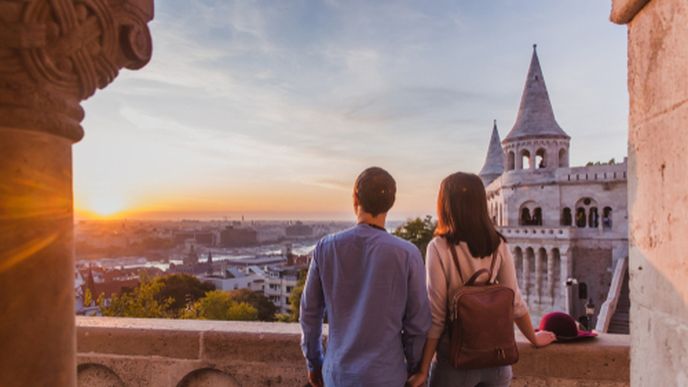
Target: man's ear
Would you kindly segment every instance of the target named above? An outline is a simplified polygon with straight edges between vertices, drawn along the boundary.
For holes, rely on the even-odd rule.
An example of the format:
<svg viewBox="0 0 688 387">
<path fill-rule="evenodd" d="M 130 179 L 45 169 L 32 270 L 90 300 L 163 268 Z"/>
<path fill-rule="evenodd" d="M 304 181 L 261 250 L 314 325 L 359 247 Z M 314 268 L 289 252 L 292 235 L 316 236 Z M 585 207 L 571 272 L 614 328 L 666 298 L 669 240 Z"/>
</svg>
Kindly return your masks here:
<svg viewBox="0 0 688 387">
<path fill-rule="evenodd" d="M 353 204 L 354 212 L 358 213 L 357 212 L 357 211 L 359 204 L 358 198 L 355 192 L 352 195 L 353 200 Z"/>
</svg>

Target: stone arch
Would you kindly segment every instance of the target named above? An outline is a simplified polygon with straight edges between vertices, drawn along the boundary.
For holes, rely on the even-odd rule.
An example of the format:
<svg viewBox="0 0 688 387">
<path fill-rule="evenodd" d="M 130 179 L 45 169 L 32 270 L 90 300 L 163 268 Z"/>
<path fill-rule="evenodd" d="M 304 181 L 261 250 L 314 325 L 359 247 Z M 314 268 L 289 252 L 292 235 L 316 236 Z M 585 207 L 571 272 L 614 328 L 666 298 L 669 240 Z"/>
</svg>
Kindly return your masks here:
<svg viewBox="0 0 688 387">
<path fill-rule="evenodd" d="M 506 170 L 509 171 L 514 170 L 515 168 L 515 154 L 513 150 L 511 150 L 507 153 L 506 164 Z"/>
<path fill-rule="evenodd" d="M 125 387 L 124 383 L 114 371 L 104 365 L 95 363 L 86 363 L 77 365 L 77 386 L 82 387 L 98 386 L 101 387 Z"/>
<path fill-rule="evenodd" d="M 214 386 L 233 387 L 240 387 L 239 383 L 231 376 L 223 372 L 213 368 L 201 368 L 188 373 L 177 385 L 177 387 L 210 387 Z"/>
<path fill-rule="evenodd" d="M 521 150 L 520 155 L 522 169 L 530 169 L 531 167 L 531 154 L 529 150 L 528 149 L 525 149 Z"/>
<path fill-rule="evenodd" d="M 559 151 L 559 167 L 568 167 L 568 160 L 567 149 L 565 148 L 561 148 Z"/>
<path fill-rule="evenodd" d="M 535 167 L 536 169 L 540 169 L 547 168 L 548 164 L 548 162 L 546 154 L 546 150 L 544 148 L 540 148 L 536 151 L 535 156 Z"/>
<path fill-rule="evenodd" d="M 565 226 L 571 226 L 572 224 L 572 218 L 573 220 L 571 209 L 568 207 L 563 207 L 560 221 L 560 225 Z"/>
<path fill-rule="evenodd" d="M 535 220 L 536 210 L 540 208 L 540 223 L 541 225 L 542 213 L 540 207 L 536 202 L 532 200 L 528 200 L 522 204 L 519 208 L 519 225 L 535 225 Z"/>
<path fill-rule="evenodd" d="M 575 205 L 576 211 L 575 223 L 577 227 L 581 228 L 588 227 L 594 228 L 598 227 L 599 223 L 599 216 L 597 208 L 598 208 L 597 202 L 593 198 L 585 197 L 578 200 Z"/>
</svg>

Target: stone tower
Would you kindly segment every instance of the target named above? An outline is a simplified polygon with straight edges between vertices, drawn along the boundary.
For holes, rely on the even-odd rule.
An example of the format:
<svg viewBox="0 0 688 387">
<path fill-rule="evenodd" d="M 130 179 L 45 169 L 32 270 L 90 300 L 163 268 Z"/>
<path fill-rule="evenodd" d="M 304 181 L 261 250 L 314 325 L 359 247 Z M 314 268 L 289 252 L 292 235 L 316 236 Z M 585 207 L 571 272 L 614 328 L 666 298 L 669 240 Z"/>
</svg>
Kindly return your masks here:
<svg viewBox="0 0 688 387">
<path fill-rule="evenodd" d="M 569 137 L 556 122 L 537 54 L 536 45 L 533 45 L 533 53 L 524 88 L 516 121 L 513 127 L 502 143 L 506 160 L 505 167 L 506 171 L 529 169 L 552 169 L 560 167 L 569 167 Z"/>
<path fill-rule="evenodd" d="M 494 120 L 494 123 L 491 137 L 486 157 L 484 164 L 479 173 L 480 178 L 482 179 L 485 186 L 489 185 L 493 181 L 500 176 L 501 176 L 504 171 L 505 160 L 503 151 L 500 143 L 500 139 L 497 127 L 496 120 Z"/>
</svg>

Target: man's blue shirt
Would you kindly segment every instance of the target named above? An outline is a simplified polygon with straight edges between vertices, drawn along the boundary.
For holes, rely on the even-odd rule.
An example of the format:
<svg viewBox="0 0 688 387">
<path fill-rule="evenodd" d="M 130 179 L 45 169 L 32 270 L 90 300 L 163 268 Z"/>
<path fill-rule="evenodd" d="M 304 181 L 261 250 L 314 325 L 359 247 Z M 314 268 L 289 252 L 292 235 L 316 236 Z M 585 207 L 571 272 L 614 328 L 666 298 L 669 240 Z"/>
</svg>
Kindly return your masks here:
<svg viewBox="0 0 688 387">
<path fill-rule="evenodd" d="M 330 387 L 353 386 L 403 386 L 410 371 L 414 371 L 420 361 L 427 332 L 432 322 L 426 291 L 424 265 L 419 251 L 413 244 L 391 235 L 385 231 L 365 224 L 360 224 L 352 228 L 323 238 L 316 246 L 301 300 L 300 319 L 302 330 L 302 348 L 310 370 L 322 367 L 325 385 Z M 321 341 L 323 319 L 326 311 L 329 327 L 327 351 L 323 359 Z"/>
</svg>

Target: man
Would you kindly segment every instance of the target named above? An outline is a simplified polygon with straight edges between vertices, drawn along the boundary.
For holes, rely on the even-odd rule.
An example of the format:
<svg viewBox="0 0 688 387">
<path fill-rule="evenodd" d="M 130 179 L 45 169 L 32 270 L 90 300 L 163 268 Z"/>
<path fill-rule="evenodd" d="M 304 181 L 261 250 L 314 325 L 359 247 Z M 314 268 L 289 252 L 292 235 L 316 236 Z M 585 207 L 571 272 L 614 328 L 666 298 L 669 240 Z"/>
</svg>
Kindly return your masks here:
<svg viewBox="0 0 688 387">
<path fill-rule="evenodd" d="M 418 249 L 412 244 L 387 233 L 384 227 L 387 213 L 395 201 L 396 183 L 390 174 L 382 168 L 372 167 L 362 172 L 356 180 L 352 197 L 358 224 L 354 227 L 322 239 L 316 246 L 301 299 L 300 316 L 302 331 L 302 349 L 307 360 L 309 381 L 312 386 L 345 387 L 350 386 L 399 387 L 404 385 L 408 376 L 415 371 L 422 354 L 422 350 L 431 319 L 426 290 L 424 265 Z M 323 358 L 321 340 L 323 319 L 326 314 L 329 326 L 327 352 Z"/>
</svg>

